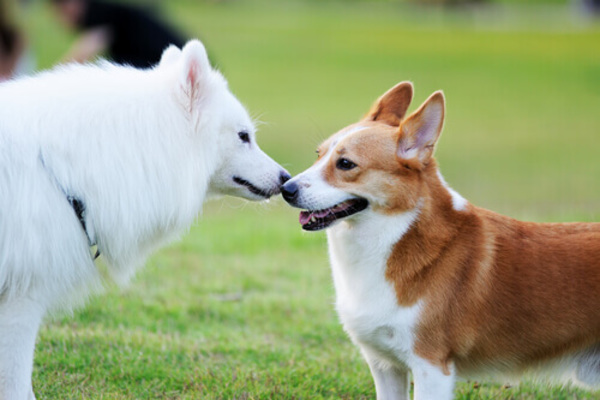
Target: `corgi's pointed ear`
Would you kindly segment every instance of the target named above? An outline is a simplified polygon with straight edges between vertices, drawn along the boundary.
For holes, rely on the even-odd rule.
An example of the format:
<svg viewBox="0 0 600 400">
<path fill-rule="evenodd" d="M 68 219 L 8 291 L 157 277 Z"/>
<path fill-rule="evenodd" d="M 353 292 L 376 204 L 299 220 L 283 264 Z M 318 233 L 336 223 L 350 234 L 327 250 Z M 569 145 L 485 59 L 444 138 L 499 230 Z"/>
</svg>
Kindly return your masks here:
<svg viewBox="0 0 600 400">
<path fill-rule="evenodd" d="M 445 111 L 445 101 L 443 92 L 437 90 L 412 114 L 402 121 L 399 131 L 397 154 L 401 159 L 412 159 L 416 158 L 423 163 L 427 163 L 431 157 L 433 153 L 435 145 L 441 133 L 443 126 Z"/>
<path fill-rule="evenodd" d="M 180 83 L 186 94 L 193 100 L 198 98 L 202 92 L 201 88 L 208 77 L 211 69 L 206 51 L 202 43 L 197 40 L 191 40 L 182 48 L 182 61 L 183 59 L 181 74 Z"/>
<path fill-rule="evenodd" d="M 398 126 L 404 117 L 413 97 L 413 86 L 411 82 L 405 81 L 398 84 L 389 90 L 378 99 L 366 115 L 363 120 L 383 122 L 393 126 Z"/>
<path fill-rule="evenodd" d="M 159 63 L 159 66 L 169 65 L 174 63 L 178 60 L 181 55 L 181 50 L 177 47 L 173 45 L 169 45 L 163 52 Z"/>
</svg>

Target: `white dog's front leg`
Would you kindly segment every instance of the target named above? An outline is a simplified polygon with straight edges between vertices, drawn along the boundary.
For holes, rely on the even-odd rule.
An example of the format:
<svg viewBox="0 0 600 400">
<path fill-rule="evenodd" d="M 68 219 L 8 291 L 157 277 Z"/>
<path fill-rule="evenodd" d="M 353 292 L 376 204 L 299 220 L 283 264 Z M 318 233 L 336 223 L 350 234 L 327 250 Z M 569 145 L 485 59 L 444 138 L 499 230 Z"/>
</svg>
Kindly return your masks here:
<svg viewBox="0 0 600 400">
<path fill-rule="evenodd" d="M 43 308 L 39 304 L 27 299 L 17 299 L 0 303 L 0 399 L 21 400 L 35 400 L 32 389 L 31 378 L 36 337 L 44 312 Z"/>
<path fill-rule="evenodd" d="M 453 399 L 453 395 L 455 380 L 455 371 L 450 367 L 450 374 L 446 375 L 441 367 L 432 364 L 426 360 L 422 359 L 417 359 L 412 368 L 414 383 L 414 400 L 449 400 Z"/>
<path fill-rule="evenodd" d="M 377 400 L 409 400 L 409 374 L 408 369 L 396 367 L 378 359 L 376 356 L 367 349 L 363 347 L 362 352 L 369 366 L 375 385 Z"/>
</svg>

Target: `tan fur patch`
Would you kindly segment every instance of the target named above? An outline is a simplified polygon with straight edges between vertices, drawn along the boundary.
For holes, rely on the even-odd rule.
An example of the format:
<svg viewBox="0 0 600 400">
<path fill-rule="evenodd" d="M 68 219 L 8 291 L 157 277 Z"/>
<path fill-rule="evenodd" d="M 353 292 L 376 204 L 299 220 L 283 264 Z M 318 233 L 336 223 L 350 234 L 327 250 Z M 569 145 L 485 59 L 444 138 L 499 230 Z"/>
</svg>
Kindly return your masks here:
<svg viewBox="0 0 600 400">
<path fill-rule="evenodd" d="M 333 151 L 323 171 L 323 177 L 330 185 L 362 197 L 367 197 L 371 200 L 373 209 L 384 213 L 395 212 L 399 209 L 408 210 L 415 207 L 419 198 L 418 188 L 419 184 L 418 180 L 419 176 L 416 169 L 421 167 L 419 162 L 412 160 L 399 160 L 396 156 L 398 128 L 373 123 L 369 125 L 363 123 L 367 129 L 345 136 L 341 135 L 335 135 L 324 143 L 320 148 L 319 154 L 324 154 Z M 348 171 L 340 170 L 335 166 L 341 156 L 355 163 L 357 167 Z"/>
<path fill-rule="evenodd" d="M 396 245 L 389 260 L 385 277 L 395 285 L 399 305 L 408 306 L 424 300 L 426 307 L 416 335 L 415 353 L 442 367 L 450 360 L 460 369 L 470 369 L 486 364 L 521 367 L 597 343 L 600 337 L 600 224 L 539 224 L 522 222 L 471 206 L 466 211 L 454 211 L 450 197 L 438 180 L 434 163 L 423 171 L 423 187 L 421 191 L 424 201 L 418 221 Z"/>
</svg>

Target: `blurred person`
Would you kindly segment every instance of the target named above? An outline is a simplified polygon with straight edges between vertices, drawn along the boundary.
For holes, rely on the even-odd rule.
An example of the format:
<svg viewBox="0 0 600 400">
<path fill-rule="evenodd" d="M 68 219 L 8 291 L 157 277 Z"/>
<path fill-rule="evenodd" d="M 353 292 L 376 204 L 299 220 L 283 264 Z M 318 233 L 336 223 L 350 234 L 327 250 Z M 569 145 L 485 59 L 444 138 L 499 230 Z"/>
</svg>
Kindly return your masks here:
<svg viewBox="0 0 600 400">
<path fill-rule="evenodd" d="M 585 12 L 591 15 L 600 16 L 600 0 L 583 0 L 581 1 L 584 12 Z"/>
<path fill-rule="evenodd" d="M 25 75 L 33 71 L 33 59 L 28 49 L 26 38 L 24 33 L 20 30 L 16 21 L 15 12 L 16 4 L 9 0 L 0 0 L 0 82 L 6 80 L 23 75 Z"/>
<path fill-rule="evenodd" d="M 94 0 L 51 0 L 60 21 L 68 28 L 82 33 L 81 37 L 77 40 L 65 57 L 67 61 L 87 62 L 100 55 L 104 55 L 116 63 L 129 65 L 139 68 L 147 68 L 159 63 L 162 52 L 171 44 L 181 48 L 185 43 L 184 39 L 173 29 L 164 23 L 149 11 L 134 5 L 106 2 Z"/>
</svg>

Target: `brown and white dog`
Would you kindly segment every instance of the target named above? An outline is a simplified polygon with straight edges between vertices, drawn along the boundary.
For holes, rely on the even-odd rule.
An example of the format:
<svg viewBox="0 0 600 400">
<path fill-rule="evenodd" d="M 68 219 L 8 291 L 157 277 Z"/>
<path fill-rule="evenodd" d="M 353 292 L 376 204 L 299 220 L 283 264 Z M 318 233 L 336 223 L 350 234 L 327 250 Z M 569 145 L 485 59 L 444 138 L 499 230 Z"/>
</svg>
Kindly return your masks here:
<svg viewBox="0 0 600 400">
<path fill-rule="evenodd" d="M 600 387 L 600 223 L 543 224 L 518 221 L 472 205 L 445 184 L 432 155 L 443 126 L 445 107 L 443 92 L 435 92 L 412 114 L 405 116 L 413 95 L 413 85 L 404 81 L 388 91 L 374 105 L 364 119 L 339 131 L 319 146 L 316 164 L 283 185 L 282 194 L 290 205 L 304 209 L 299 217 L 303 229 L 311 231 L 328 228 L 329 250 L 337 299 L 336 304 L 340 319 L 352 340 L 359 346 L 372 372 L 378 399 L 409 399 L 409 369 L 413 374 L 415 399 L 443 400 L 452 398 L 456 378 L 515 380 L 523 376 L 533 379 L 596 388 Z"/>
</svg>

